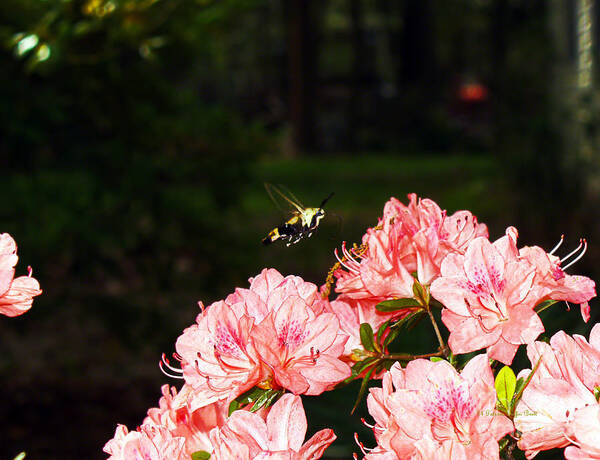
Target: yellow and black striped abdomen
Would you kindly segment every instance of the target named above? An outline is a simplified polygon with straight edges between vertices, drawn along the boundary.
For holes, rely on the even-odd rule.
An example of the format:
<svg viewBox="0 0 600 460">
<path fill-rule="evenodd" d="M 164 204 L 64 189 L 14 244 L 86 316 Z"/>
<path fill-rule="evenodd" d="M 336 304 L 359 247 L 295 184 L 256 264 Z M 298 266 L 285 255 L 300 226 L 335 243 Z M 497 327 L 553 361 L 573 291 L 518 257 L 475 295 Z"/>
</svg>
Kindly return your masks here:
<svg viewBox="0 0 600 460">
<path fill-rule="evenodd" d="M 266 245 L 270 244 L 279 239 L 285 239 L 292 241 L 303 233 L 304 227 L 301 219 L 299 215 L 295 215 L 286 222 L 270 231 L 269 233 L 262 241 L 263 244 Z"/>
</svg>

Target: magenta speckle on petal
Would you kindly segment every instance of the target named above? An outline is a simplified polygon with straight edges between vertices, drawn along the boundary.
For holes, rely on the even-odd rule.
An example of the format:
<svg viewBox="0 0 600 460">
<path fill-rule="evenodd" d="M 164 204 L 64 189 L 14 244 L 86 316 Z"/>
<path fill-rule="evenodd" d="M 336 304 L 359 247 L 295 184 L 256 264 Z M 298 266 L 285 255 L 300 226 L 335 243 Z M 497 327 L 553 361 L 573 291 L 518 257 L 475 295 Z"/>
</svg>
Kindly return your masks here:
<svg viewBox="0 0 600 460">
<path fill-rule="evenodd" d="M 552 276 L 555 281 L 561 280 L 561 279 L 565 278 L 565 274 L 562 269 L 561 269 L 559 264 L 555 264 L 557 265 L 552 269 Z"/>
<path fill-rule="evenodd" d="M 216 351 L 221 354 L 235 357 L 239 357 L 243 354 L 240 345 L 240 339 L 237 334 L 238 333 L 227 325 L 219 324 L 215 335 L 215 343 Z"/>
<path fill-rule="evenodd" d="M 475 405 L 471 399 L 467 384 L 457 384 L 453 382 L 448 382 L 448 384 L 442 387 L 438 387 L 428 400 L 425 403 L 424 409 L 426 414 L 433 419 L 442 423 L 447 423 L 457 416 L 463 419 L 469 418 L 473 413 L 475 409 Z"/>
<path fill-rule="evenodd" d="M 278 339 L 280 347 L 288 347 L 295 348 L 302 344 L 306 338 L 307 332 L 303 330 L 302 326 L 296 321 L 291 321 L 287 323 L 284 323 L 278 332 Z"/>
</svg>

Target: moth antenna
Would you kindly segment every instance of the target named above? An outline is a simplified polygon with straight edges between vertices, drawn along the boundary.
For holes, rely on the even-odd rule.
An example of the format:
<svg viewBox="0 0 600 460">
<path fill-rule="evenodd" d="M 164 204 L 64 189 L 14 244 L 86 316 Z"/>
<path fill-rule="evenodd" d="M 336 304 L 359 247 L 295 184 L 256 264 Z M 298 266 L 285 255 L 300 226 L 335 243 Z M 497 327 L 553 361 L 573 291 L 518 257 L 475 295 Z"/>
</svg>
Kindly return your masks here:
<svg viewBox="0 0 600 460">
<path fill-rule="evenodd" d="M 328 197 L 325 198 L 321 203 L 319 207 L 319 208 L 323 208 L 326 203 L 333 197 L 334 193 L 335 192 L 331 192 Z"/>
</svg>

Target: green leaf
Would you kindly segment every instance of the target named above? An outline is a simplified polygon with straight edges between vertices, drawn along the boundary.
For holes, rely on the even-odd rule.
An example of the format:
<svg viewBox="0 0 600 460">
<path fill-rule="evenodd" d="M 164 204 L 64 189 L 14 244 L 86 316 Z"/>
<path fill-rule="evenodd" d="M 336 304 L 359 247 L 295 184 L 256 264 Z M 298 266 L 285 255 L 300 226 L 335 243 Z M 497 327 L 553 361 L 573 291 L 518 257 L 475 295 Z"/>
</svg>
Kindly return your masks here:
<svg viewBox="0 0 600 460">
<path fill-rule="evenodd" d="M 402 329 L 397 328 L 393 328 L 383 342 L 383 347 L 386 348 L 399 334 L 401 330 Z"/>
<path fill-rule="evenodd" d="M 358 362 L 352 366 L 352 375 L 355 377 L 359 376 L 365 369 L 380 359 L 377 357 L 371 357 L 359 362 Z"/>
<path fill-rule="evenodd" d="M 269 391 L 256 386 L 246 392 L 236 398 L 236 399 L 240 401 L 240 403 L 245 404 L 252 403 L 266 391 Z"/>
<path fill-rule="evenodd" d="M 433 362 L 445 361 L 444 360 L 443 358 L 434 356 L 435 357 L 430 357 L 430 361 Z"/>
<path fill-rule="evenodd" d="M 451 365 L 456 368 L 458 364 L 458 360 L 456 356 L 451 352 L 450 352 L 447 358 Z"/>
<path fill-rule="evenodd" d="M 198 451 L 191 454 L 191 459 L 194 460 L 206 460 L 210 459 L 211 455 L 209 452 L 203 451 Z"/>
<path fill-rule="evenodd" d="M 516 376 L 510 367 L 504 366 L 499 372 L 496 377 L 495 384 L 497 395 L 498 403 L 506 409 L 506 412 L 510 411 L 512 407 L 512 400 L 515 392 L 516 384 Z"/>
<path fill-rule="evenodd" d="M 424 312 L 424 310 L 418 310 L 408 315 L 405 322 L 404 323 L 406 327 L 406 329 L 410 331 L 411 330 L 425 317 Z"/>
<path fill-rule="evenodd" d="M 416 279 L 413 283 L 412 289 L 415 297 L 415 299 L 423 299 L 424 297 L 423 287 Z"/>
<path fill-rule="evenodd" d="M 368 383 L 371 376 L 375 369 L 375 366 L 369 370 L 365 376 L 362 381 L 362 383 L 354 405 L 351 411 L 351 414 L 353 414 L 361 400 L 368 386 Z"/>
<path fill-rule="evenodd" d="M 406 326 L 409 330 L 413 323 L 423 315 L 424 311 L 420 306 L 419 309 L 410 313 L 402 318 L 391 325 L 391 328 L 400 328 Z"/>
<path fill-rule="evenodd" d="M 413 284 L 413 291 L 415 298 L 419 301 L 420 305 L 427 306 L 429 305 L 430 295 L 428 286 L 424 286 L 416 280 L 415 280 Z"/>
<path fill-rule="evenodd" d="M 360 326 L 360 334 L 361 342 L 365 350 L 376 352 L 375 344 L 373 339 L 374 335 L 371 325 L 368 323 L 362 323 Z"/>
<path fill-rule="evenodd" d="M 600 401 L 600 386 L 598 386 L 594 388 L 593 392 L 594 396 L 597 401 Z"/>
<path fill-rule="evenodd" d="M 383 301 L 376 305 L 376 310 L 383 312 L 392 312 L 409 308 L 417 308 L 422 307 L 417 300 L 413 298 L 402 298 L 400 299 L 394 299 Z"/>
<path fill-rule="evenodd" d="M 283 393 L 283 391 L 279 390 L 270 389 L 265 391 L 254 403 L 249 412 L 255 412 L 259 410 L 264 407 L 268 407 L 278 399 Z"/>
<path fill-rule="evenodd" d="M 538 314 L 548 308 L 559 301 L 556 300 L 547 300 L 543 302 L 542 302 L 533 308 Z"/>
<path fill-rule="evenodd" d="M 249 390 L 236 398 L 230 403 L 228 413 L 229 416 L 236 410 L 240 409 L 243 405 L 254 403 L 258 399 L 265 393 L 274 390 L 263 389 L 258 387 L 254 387 Z"/>
<path fill-rule="evenodd" d="M 521 394 L 524 389 L 525 381 L 526 380 L 522 377 L 521 377 L 517 379 L 515 390 L 515 396 L 517 396 Z M 515 404 L 519 401 L 517 401 L 515 399 L 514 404 Z"/>
<path fill-rule="evenodd" d="M 381 338 L 383 334 L 388 327 L 390 323 L 390 320 L 384 322 L 379 328 L 377 332 L 377 339 L 376 337 L 377 343 L 381 343 Z"/>
<path fill-rule="evenodd" d="M 232 413 L 239 409 L 240 409 L 241 405 L 238 400 L 233 400 L 230 404 L 228 410 L 228 416 L 231 416 Z"/>
</svg>

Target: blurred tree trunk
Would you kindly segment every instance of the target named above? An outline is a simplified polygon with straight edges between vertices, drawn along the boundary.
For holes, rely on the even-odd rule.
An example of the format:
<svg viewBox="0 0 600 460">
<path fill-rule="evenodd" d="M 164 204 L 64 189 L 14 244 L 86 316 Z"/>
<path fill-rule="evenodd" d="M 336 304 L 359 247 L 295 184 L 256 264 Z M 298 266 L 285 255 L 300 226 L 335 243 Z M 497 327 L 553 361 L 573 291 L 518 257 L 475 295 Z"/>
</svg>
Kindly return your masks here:
<svg viewBox="0 0 600 460">
<path fill-rule="evenodd" d="M 410 0 L 405 0 L 403 15 L 404 16 L 401 43 L 402 70 L 400 74 L 401 82 L 401 86 L 411 86 L 418 85 L 430 80 L 434 54 L 433 49 L 434 34 L 432 16 L 431 0 L 422 0 L 418 1 Z"/>
<path fill-rule="evenodd" d="M 361 92 L 363 83 L 368 71 L 368 59 L 364 31 L 362 25 L 362 17 L 363 13 L 362 9 L 361 0 L 350 0 L 351 35 L 352 39 L 353 58 L 352 81 L 352 92 L 351 94 L 348 127 L 349 134 L 348 145 L 349 150 L 353 151 L 357 149 L 358 145 L 357 133 L 360 128 L 361 122 Z"/>
<path fill-rule="evenodd" d="M 431 118 L 438 93 L 438 88 L 435 84 L 435 72 L 436 64 L 434 48 L 435 33 L 431 0 L 405 0 L 403 7 L 403 25 L 400 37 L 400 53 L 401 63 L 398 86 L 402 95 L 406 134 L 420 136 L 422 141 L 430 141 Z"/>
<path fill-rule="evenodd" d="M 315 112 L 316 47 L 317 23 L 314 19 L 313 2 L 309 0 L 283 0 L 283 4 L 287 28 L 288 39 L 289 97 L 289 116 L 292 128 L 292 151 L 287 153 L 294 155 L 300 152 L 314 150 L 315 146 L 315 126 L 314 122 Z"/>
<path fill-rule="evenodd" d="M 396 19 L 398 15 L 397 10 L 394 6 L 397 2 L 391 2 L 388 0 L 378 0 L 377 5 L 384 27 L 387 43 L 387 49 L 389 50 L 391 57 L 391 73 L 395 78 L 396 85 L 400 80 L 399 76 L 401 67 L 400 60 L 400 52 L 401 46 L 399 38 L 400 35 L 397 27 L 394 27 L 394 19 Z"/>
<path fill-rule="evenodd" d="M 492 110 L 492 141 L 494 144 L 494 150 L 499 150 L 500 146 L 498 144 L 502 139 L 502 133 L 504 130 L 503 122 L 507 117 L 507 107 L 506 100 L 507 86 L 506 82 L 507 72 L 506 58 L 507 54 L 507 38 L 509 26 L 509 7 L 508 0 L 494 0 L 491 7 L 490 14 L 490 25 L 492 69 L 489 83 L 490 87 Z"/>
<path fill-rule="evenodd" d="M 556 46 L 558 58 L 554 61 L 555 74 L 553 92 L 553 101 L 558 109 L 555 124 L 559 127 L 565 145 L 563 163 L 564 172 L 569 175 L 569 182 L 579 181 L 581 199 L 596 205 L 600 198 L 600 157 L 597 153 L 600 144 L 599 117 L 600 95 L 593 77 L 598 59 L 597 43 L 593 43 L 598 39 L 598 5 L 592 0 L 553 0 L 551 4 L 550 27 Z"/>
</svg>

